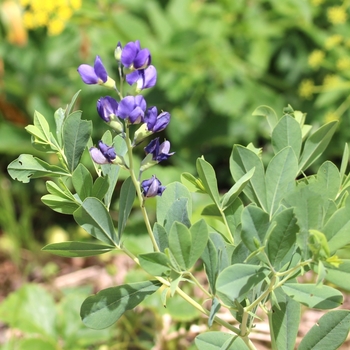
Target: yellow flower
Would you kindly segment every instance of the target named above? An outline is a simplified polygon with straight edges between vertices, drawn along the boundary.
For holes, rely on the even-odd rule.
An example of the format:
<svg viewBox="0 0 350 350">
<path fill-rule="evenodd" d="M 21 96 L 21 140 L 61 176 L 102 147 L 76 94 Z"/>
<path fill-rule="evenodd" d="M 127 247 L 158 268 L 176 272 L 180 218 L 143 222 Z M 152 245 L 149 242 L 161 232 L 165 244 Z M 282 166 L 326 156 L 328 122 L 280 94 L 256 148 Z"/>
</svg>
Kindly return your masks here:
<svg viewBox="0 0 350 350">
<path fill-rule="evenodd" d="M 302 81 L 299 88 L 299 96 L 305 99 L 309 99 L 312 97 L 314 88 L 314 84 L 312 80 L 310 79 L 306 79 Z"/>
<path fill-rule="evenodd" d="M 347 14 L 343 6 L 336 6 L 328 9 L 327 12 L 328 20 L 333 24 L 341 24 L 346 22 L 347 18 Z"/>
<path fill-rule="evenodd" d="M 337 34 L 336 34 L 327 38 L 325 43 L 325 47 L 328 49 L 330 49 L 338 45 L 342 42 L 343 38 L 341 35 Z"/>
<path fill-rule="evenodd" d="M 323 51 L 319 50 L 314 50 L 310 55 L 308 59 L 308 64 L 313 68 L 317 68 L 322 62 L 325 56 L 325 54 Z"/>
<path fill-rule="evenodd" d="M 340 59 L 336 62 L 337 69 L 338 68 L 340 70 L 346 70 L 350 69 L 350 59 L 348 57 L 344 57 Z"/>
<path fill-rule="evenodd" d="M 57 10 L 57 14 L 59 18 L 59 19 L 63 20 L 67 20 L 72 16 L 73 12 L 71 8 L 66 6 L 62 6 Z"/>
<path fill-rule="evenodd" d="M 22 7 L 26 7 L 28 4 L 29 6 L 30 0 L 20 0 L 20 4 Z"/>
<path fill-rule="evenodd" d="M 338 76 L 331 74 L 327 74 L 329 75 L 326 75 L 323 81 L 323 88 L 327 89 L 328 88 L 332 88 L 337 85 L 338 85 L 339 81 L 339 80 Z"/>
<path fill-rule="evenodd" d="M 35 17 L 33 13 L 29 11 L 26 11 L 23 15 L 23 21 L 25 28 L 30 29 L 34 29 L 36 26 Z"/>
<path fill-rule="evenodd" d="M 72 8 L 76 10 L 80 8 L 81 8 L 82 4 L 82 0 L 70 0 L 70 4 Z"/>
<path fill-rule="evenodd" d="M 48 30 L 48 34 L 53 36 L 56 35 L 60 34 L 63 30 L 65 26 L 65 22 L 59 19 L 54 19 L 50 21 L 47 26 Z"/>
<path fill-rule="evenodd" d="M 43 26 L 47 25 L 47 24 L 49 20 L 48 13 L 44 11 L 38 11 L 34 13 L 34 15 L 36 26 Z"/>
</svg>

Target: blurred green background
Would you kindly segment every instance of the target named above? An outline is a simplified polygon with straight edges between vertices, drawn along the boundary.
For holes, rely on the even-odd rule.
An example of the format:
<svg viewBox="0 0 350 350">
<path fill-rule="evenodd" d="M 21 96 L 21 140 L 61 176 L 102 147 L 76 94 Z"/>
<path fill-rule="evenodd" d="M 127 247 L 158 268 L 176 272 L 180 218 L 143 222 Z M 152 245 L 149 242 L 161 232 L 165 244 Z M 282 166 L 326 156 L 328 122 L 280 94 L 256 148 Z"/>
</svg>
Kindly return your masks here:
<svg viewBox="0 0 350 350">
<path fill-rule="evenodd" d="M 66 105 L 77 90 L 81 90 L 76 108 L 83 109 L 83 118 L 94 120 L 94 143 L 106 129 L 96 113 L 96 100 L 111 93 L 100 86 L 85 86 L 77 72 L 77 67 L 82 63 L 92 64 L 96 55 L 100 55 L 110 76 L 117 78 L 117 65 L 114 58 L 114 49 L 119 40 L 124 45 L 130 41 L 140 40 L 141 46 L 149 48 L 158 73 L 157 85 L 145 93 L 148 104 L 170 112 L 172 119 L 163 136 L 170 140 L 175 154 L 157 174 L 164 184 L 178 179 L 182 171 L 195 172 L 195 159 L 202 155 L 215 167 L 221 188 L 226 190 L 231 184 L 228 168 L 228 159 L 234 142 L 245 145 L 251 142 L 257 147 L 265 147 L 268 131 L 265 119 L 251 115 L 259 105 L 270 105 L 279 115 L 288 103 L 295 109 L 307 113 L 307 123 L 320 124 L 337 118 L 341 121 L 335 139 L 323 156 L 337 163 L 341 157 L 344 145 L 350 138 L 349 108 L 350 104 L 350 26 L 349 15 L 350 1 L 324 0 L 126 0 L 2 0 L 0 5 L 0 269 L 10 259 L 20 271 L 24 281 L 35 280 L 35 269 L 41 265 L 40 280 L 53 276 L 60 269 L 60 265 L 47 265 L 51 258 L 40 252 L 41 246 L 53 240 L 65 240 L 81 234 L 71 218 L 52 212 L 41 203 L 40 198 L 46 191 L 44 181 L 38 180 L 25 185 L 10 180 L 6 170 L 7 165 L 21 153 L 32 153 L 29 134 L 24 131 L 24 126 L 30 124 L 35 109 L 52 121 L 55 109 Z M 17 286 L 5 278 L 0 299 Z M 136 232 L 141 220 L 136 213 L 131 221 L 131 232 Z"/>
</svg>

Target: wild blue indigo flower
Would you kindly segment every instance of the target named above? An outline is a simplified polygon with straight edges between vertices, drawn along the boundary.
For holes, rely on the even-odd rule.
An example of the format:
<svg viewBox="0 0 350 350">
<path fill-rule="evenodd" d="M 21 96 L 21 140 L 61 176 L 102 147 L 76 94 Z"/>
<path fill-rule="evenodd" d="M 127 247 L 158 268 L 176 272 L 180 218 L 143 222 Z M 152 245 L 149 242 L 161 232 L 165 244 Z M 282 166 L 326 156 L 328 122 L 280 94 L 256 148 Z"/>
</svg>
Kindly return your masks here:
<svg viewBox="0 0 350 350">
<path fill-rule="evenodd" d="M 167 112 L 163 112 L 158 115 L 157 108 L 154 106 L 147 109 L 144 118 L 144 124 L 135 132 L 134 136 L 133 145 L 135 146 L 137 145 L 150 135 L 156 132 L 160 132 L 166 128 L 170 121 L 170 114 Z"/>
<path fill-rule="evenodd" d="M 138 39 L 134 42 L 130 42 L 126 44 L 121 53 L 121 61 L 124 66 L 129 69 L 134 70 L 144 69 L 148 67 L 151 63 L 151 56 L 150 51 L 146 48 L 142 50 Z"/>
<path fill-rule="evenodd" d="M 115 87 L 115 81 L 111 78 L 109 77 L 100 57 L 96 56 L 95 60 L 94 65 L 93 67 L 89 65 L 85 64 L 80 65 L 78 68 L 78 72 L 80 75 L 84 83 L 89 84 L 97 84 L 113 88 Z"/>
<path fill-rule="evenodd" d="M 123 133 L 123 126 L 119 119 L 117 118 L 118 110 L 118 103 L 116 100 L 109 96 L 104 96 L 106 97 L 101 97 L 97 102 L 97 110 L 99 115 L 105 122 L 109 124 L 109 126 L 119 133 Z"/>
<path fill-rule="evenodd" d="M 141 94 L 136 96 L 127 96 L 121 100 L 118 106 L 118 117 L 124 119 L 128 119 L 131 124 L 137 124 L 143 122 L 146 109 L 147 106 L 144 98 Z"/>
<path fill-rule="evenodd" d="M 152 160 L 157 162 L 157 163 L 167 159 L 176 152 L 173 152 L 169 153 L 170 149 L 170 142 L 166 140 L 163 143 L 159 144 L 159 137 L 154 139 L 144 148 L 146 154 L 152 154 Z"/>
<path fill-rule="evenodd" d="M 89 151 L 91 156 L 91 157 L 95 163 L 100 164 L 110 164 L 110 163 L 119 165 L 125 167 L 126 167 L 126 165 L 123 158 L 117 155 L 113 146 L 109 146 L 105 144 L 100 140 L 98 143 L 98 148 L 94 147 L 91 147 Z"/>
<path fill-rule="evenodd" d="M 163 112 L 158 115 L 158 113 L 157 109 L 154 105 L 153 107 L 148 108 L 147 112 L 146 112 L 144 120 L 147 124 L 147 128 L 148 130 L 153 132 L 153 133 L 162 131 L 166 128 L 170 121 L 170 114 L 167 112 Z"/>
<path fill-rule="evenodd" d="M 162 186 L 160 181 L 157 179 L 155 175 L 154 174 L 151 178 L 146 180 L 142 181 L 141 185 L 141 189 L 144 197 L 147 198 L 154 197 L 157 195 L 161 196 L 164 190 L 165 190 L 165 186 Z"/>
<path fill-rule="evenodd" d="M 126 80 L 129 85 L 132 85 L 136 83 L 136 92 L 140 92 L 144 89 L 153 87 L 156 83 L 157 77 L 157 72 L 154 66 L 152 65 L 147 68 L 148 69 L 141 70 L 137 70 L 126 75 Z"/>
</svg>

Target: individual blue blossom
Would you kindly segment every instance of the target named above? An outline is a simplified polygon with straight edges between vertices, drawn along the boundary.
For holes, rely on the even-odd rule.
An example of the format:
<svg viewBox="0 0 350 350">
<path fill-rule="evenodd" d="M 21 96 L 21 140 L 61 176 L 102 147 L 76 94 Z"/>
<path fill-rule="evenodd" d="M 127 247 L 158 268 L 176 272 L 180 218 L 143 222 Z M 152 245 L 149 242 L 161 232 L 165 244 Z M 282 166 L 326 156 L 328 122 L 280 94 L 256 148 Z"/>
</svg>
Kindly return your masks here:
<svg viewBox="0 0 350 350">
<path fill-rule="evenodd" d="M 151 56 L 150 51 L 146 48 L 142 50 L 138 39 L 134 42 L 128 42 L 122 50 L 120 59 L 122 64 L 127 68 L 131 70 L 135 70 L 144 69 L 148 67 L 151 63 Z"/>
<path fill-rule="evenodd" d="M 136 70 L 126 75 L 126 80 L 129 85 L 132 85 L 136 83 L 136 92 L 139 92 L 147 88 L 151 88 L 152 87 L 156 84 L 157 78 L 157 73 L 156 68 L 152 65 L 151 64 L 148 68 L 140 70 Z"/>
<path fill-rule="evenodd" d="M 148 130 L 153 132 L 153 133 L 162 131 L 163 130 L 167 127 L 170 121 L 170 114 L 167 112 L 163 112 L 158 115 L 158 111 L 156 107 L 154 106 L 149 108 L 148 108 L 147 112 L 146 112 L 144 120 L 147 125 Z"/>
<path fill-rule="evenodd" d="M 98 143 L 98 147 L 91 147 L 89 150 L 91 157 L 95 163 L 100 164 L 115 164 L 120 165 L 124 167 L 126 167 L 126 165 L 123 158 L 117 155 L 113 146 L 109 146 L 105 144 L 100 140 Z"/>
<path fill-rule="evenodd" d="M 106 97 L 101 97 L 97 102 L 97 110 L 100 117 L 107 123 L 117 116 L 118 112 L 118 102 L 113 98 L 109 96 L 104 96 Z"/>
<path fill-rule="evenodd" d="M 147 137 L 152 134 L 156 132 L 160 132 L 166 128 L 170 121 L 170 114 L 167 112 L 163 112 L 158 115 L 158 109 L 154 106 L 147 109 L 144 118 L 144 124 L 135 132 L 134 136 L 133 145 L 135 146 L 141 142 Z"/>
<path fill-rule="evenodd" d="M 118 102 L 113 98 L 109 96 L 104 96 L 106 97 L 101 97 L 97 102 L 97 110 L 99 115 L 105 122 L 109 124 L 109 126 L 119 133 L 123 133 L 123 125 L 117 117 L 118 111 Z"/>
<path fill-rule="evenodd" d="M 160 162 L 167 159 L 175 153 L 176 152 L 170 152 L 169 154 L 170 148 L 170 142 L 166 140 L 162 143 L 160 145 L 159 141 L 159 137 L 154 139 L 144 148 L 146 154 L 152 154 L 152 160 L 158 162 Z"/>
<path fill-rule="evenodd" d="M 78 72 L 80 75 L 84 83 L 89 84 L 96 84 L 103 85 L 112 88 L 116 87 L 115 86 L 115 81 L 111 78 L 109 77 L 100 57 L 101 56 L 96 56 L 94 64 L 94 66 L 92 66 L 85 64 L 81 64 L 78 68 Z"/>
<path fill-rule="evenodd" d="M 123 98 L 120 102 L 118 106 L 118 117 L 122 119 L 128 119 L 131 124 L 137 124 L 143 122 L 145 113 L 147 106 L 145 99 L 142 95 L 137 95 L 135 96 L 127 96 Z"/>
<path fill-rule="evenodd" d="M 141 185 L 141 189 L 144 197 L 147 198 L 154 197 L 158 195 L 161 196 L 164 190 L 165 190 L 165 186 L 162 186 L 161 182 L 157 179 L 155 175 L 154 174 L 151 178 L 146 180 L 142 181 Z"/>
</svg>

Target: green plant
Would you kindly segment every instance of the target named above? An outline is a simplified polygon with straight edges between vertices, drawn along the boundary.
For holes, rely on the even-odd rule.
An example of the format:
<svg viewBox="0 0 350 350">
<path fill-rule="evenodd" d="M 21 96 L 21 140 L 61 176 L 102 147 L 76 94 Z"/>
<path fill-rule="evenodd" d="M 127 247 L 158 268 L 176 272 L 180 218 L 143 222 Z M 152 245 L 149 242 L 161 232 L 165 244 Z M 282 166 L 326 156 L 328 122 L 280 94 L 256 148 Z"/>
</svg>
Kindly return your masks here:
<svg viewBox="0 0 350 350">
<path fill-rule="evenodd" d="M 77 93 L 67 108 L 57 110 L 54 117 L 56 128 L 51 129 L 45 117 L 36 111 L 33 124 L 26 128 L 31 135 L 34 147 L 44 152 L 57 154 L 57 158 L 51 164 L 29 154 L 23 154 L 7 167 L 12 178 L 24 182 L 41 177 L 51 177 L 57 181 L 46 180 L 48 194 L 42 197 L 43 202 L 55 211 L 72 216 L 95 240 L 82 242 L 74 241 L 50 244 L 42 249 L 66 257 L 89 256 L 117 250 L 125 254 L 149 274 L 151 278 L 106 289 L 86 299 L 81 306 L 81 318 L 86 325 L 95 329 L 108 328 L 125 313 L 162 288 L 161 299 L 164 306 L 176 294 L 207 316 L 209 328 L 215 323 L 227 328 L 230 332 L 208 332 L 198 335 L 195 342 L 199 349 L 256 349 L 250 338 L 259 308 L 269 318 L 272 349 L 293 349 L 299 325 L 301 305 L 326 310 L 337 308 L 342 304 L 343 296 L 341 291 L 324 283 L 325 279 L 348 291 L 349 260 L 338 258 L 337 251 L 349 244 L 350 206 L 349 201 L 350 175 L 346 173 L 350 153 L 346 144 L 340 170 L 330 160 L 323 163 L 316 174 L 306 175 L 305 171 L 319 158 L 329 144 L 337 126 L 336 120 L 315 129 L 305 123 L 306 114 L 287 106 L 280 117 L 270 107 L 262 106 L 253 111 L 255 117 L 265 116 L 270 130 L 273 155 L 265 168 L 262 158 L 263 152 L 252 144 L 233 146 L 229 167 L 234 185 L 225 193 L 219 193 L 215 170 L 203 156 L 196 160 L 197 177 L 188 172 L 182 174 L 182 183 L 176 182 L 163 186 L 156 176 L 147 177 L 153 166 L 171 156 L 169 140 L 159 144 L 159 138 L 154 139 L 145 147 L 146 155 L 139 165 L 135 163 L 134 151 L 148 137 L 165 129 L 171 116 L 166 112 L 158 113 L 155 107 L 147 108 L 142 94 L 143 90 L 155 84 L 155 69 L 151 64 L 149 50 L 141 50 L 140 42 L 129 42 L 124 48 L 118 43 L 115 51 L 120 81 L 119 85 L 109 76 L 98 55 L 93 66 L 82 65 L 77 69 L 84 82 L 112 88 L 118 95 L 118 102 L 109 96 L 98 99 L 97 109 L 101 118 L 110 128 L 103 136 L 97 147 L 92 147 L 92 122 L 81 119 L 82 111 L 72 111 Z M 349 331 L 350 310 L 334 310 L 327 312 L 302 340 L 299 350 L 317 347 L 335 349 L 343 343 Z M 135 201 L 139 206 L 151 244 L 150 249 L 136 255 L 124 245 L 123 235 Z M 111 200 L 122 167 L 128 175 L 120 189 L 118 215 L 116 228 L 110 212 Z M 199 221 L 192 218 L 192 196 L 190 190 L 210 197 L 211 203 L 203 209 Z M 208 310 L 187 293 L 184 288 L 187 283 L 192 283 L 202 291 L 212 303 Z M 198 281 L 193 269 L 200 259 L 208 280 L 204 285 Z M 220 318 L 217 313 L 222 308 L 227 308 L 239 324 L 239 328 Z M 157 196 L 156 219 L 152 223 L 147 212 L 147 203 Z M 314 283 L 302 283 L 298 278 L 313 269 L 317 277 Z M 131 86 L 126 94 L 125 80 Z"/>
</svg>

